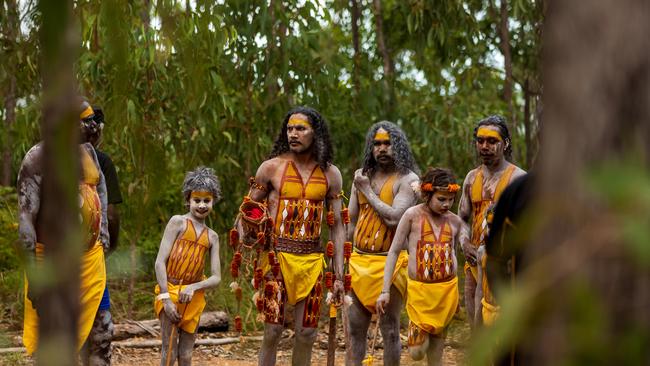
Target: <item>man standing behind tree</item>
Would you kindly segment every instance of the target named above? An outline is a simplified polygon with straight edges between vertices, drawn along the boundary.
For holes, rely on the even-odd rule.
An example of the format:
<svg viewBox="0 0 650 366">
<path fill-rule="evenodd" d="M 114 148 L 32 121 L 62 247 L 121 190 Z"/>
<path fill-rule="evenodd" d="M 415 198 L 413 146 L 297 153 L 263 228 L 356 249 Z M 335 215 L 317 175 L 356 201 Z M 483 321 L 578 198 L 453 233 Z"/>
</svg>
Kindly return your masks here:
<svg viewBox="0 0 650 366">
<path fill-rule="evenodd" d="M 384 270 L 387 254 L 400 219 L 406 210 L 417 202 L 417 197 L 413 188 L 418 182 L 417 169 L 406 136 L 398 126 L 390 122 L 382 121 L 371 126 L 366 137 L 364 167 L 356 171 L 352 187 L 349 207 L 351 222 L 347 235 L 354 244 L 354 251 L 350 259 L 350 273 L 352 277 L 352 296 L 353 300 L 348 317 L 351 341 L 351 358 L 347 364 L 360 365 L 365 357 L 367 334 L 372 314 L 376 313 L 375 304 L 383 286 Z M 384 343 L 384 355 L 383 360 L 385 365 L 399 365 L 401 349 L 399 323 L 403 297 L 406 286 L 406 267 L 409 258 L 404 251 L 400 256 L 393 277 L 393 283 L 389 305 L 379 319 Z"/>
<path fill-rule="evenodd" d="M 115 167 L 109 155 L 98 149 L 105 123 L 104 114 L 100 106 L 93 106 L 94 117 L 88 119 L 82 124 L 81 135 L 82 141 L 92 144 L 95 150 L 100 167 L 105 178 L 107 193 L 107 207 L 108 229 L 110 236 L 110 245 L 106 252 L 107 256 L 116 249 L 119 232 L 119 214 L 116 205 L 122 202 L 118 179 Z M 87 342 L 82 350 L 82 361 L 84 365 L 101 366 L 111 364 L 111 342 L 113 335 L 113 323 L 110 308 L 110 297 L 107 283 Z"/>
<path fill-rule="evenodd" d="M 106 185 L 92 144 L 82 142 L 79 146 L 80 164 L 79 199 L 81 224 L 84 249 L 81 259 L 80 268 L 72 269 L 80 272 L 80 315 L 78 321 L 78 350 L 88 337 L 104 291 L 106 283 L 104 252 L 109 247 L 109 235 L 107 227 L 106 202 Z M 26 252 L 28 263 L 36 271 L 42 271 L 42 259 L 48 255 L 48 245 L 51 239 L 46 236 L 48 231 L 44 228 L 40 211 L 43 191 L 42 183 L 43 161 L 43 143 L 39 143 L 28 151 L 22 163 L 17 179 L 20 212 L 19 231 L 20 239 Z M 29 355 L 38 349 L 39 312 L 47 306 L 29 285 L 29 276 L 25 285 L 25 313 L 23 342 Z M 79 102 L 81 128 L 82 132 L 94 117 L 93 109 L 84 99 Z"/>
<path fill-rule="evenodd" d="M 265 325 L 264 336 L 259 357 L 259 365 L 275 365 L 278 344 L 284 327 L 284 310 L 286 304 L 294 305 L 295 341 L 292 357 L 292 365 L 310 365 L 312 348 L 317 333 L 322 295 L 321 279 L 324 266 L 323 253 L 320 237 L 324 211 L 329 209 L 334 215 L 330 233 L 336 248 L 334 259 L 336 280 L 333 287 L 334 297 L 340 300 L 343 290 L 343 247 L 344 235 L 340 212 L 341 204 L 342 177 L 338 168 L 332 164 L 333 151 L 326 122 L 316 110 L 306 107 L 298 107 L 291 110 L 286 116 L 269 158 L 260 165 L 251 186 L 250 199 L 257 202 L 267 201 L 269 214 L 274 223 L 272 234 L 277 240 L 275 247 L 280 268 L 278 282 L 269 270 L 264 274 L 265 302 L 279 302 L 272 312 L 264 308 Z"/>
<path fill-rule="evenodd" d="M 458 216 L 467 223 L 471 225 L 471 239 L 469 245 L 463 245 L 463 250 L 466 260 L 464 268 L 465 278 L 464 298 L 470 327 L 475 328 L 476 309 L 474 304 L 478 273 L 477 266 L 477 249 L 487 238 L 487 222 L 486 214 L 491 205 L 496 203 L 502 192 L 513 179 L 525 174 L 525 171 L 508 161 L 511 157 L 512 148 L 510 135 L 504 117 L 494 115 L 480 121 L 474 131 L 474 139 L 477 152 L 481 160 L 482 164 L 468 173 L 463 183 L 461 199 L 459 205 Z"/>
</svg>

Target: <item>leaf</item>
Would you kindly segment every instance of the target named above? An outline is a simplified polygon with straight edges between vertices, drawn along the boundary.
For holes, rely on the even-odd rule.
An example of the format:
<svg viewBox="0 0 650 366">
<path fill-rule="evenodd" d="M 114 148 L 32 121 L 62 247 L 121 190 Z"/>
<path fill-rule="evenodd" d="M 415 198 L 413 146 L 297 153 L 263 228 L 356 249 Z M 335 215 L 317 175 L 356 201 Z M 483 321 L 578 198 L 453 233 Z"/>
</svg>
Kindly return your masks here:
<svg viewBox="0 0 650 366">
<path fill-rule="evenodd" d="M 232 135 L 227 131 L 222 131 L 222 134 L 227 138 L 229 143 L 232 143 L 233 141 Z"/>
</svg>

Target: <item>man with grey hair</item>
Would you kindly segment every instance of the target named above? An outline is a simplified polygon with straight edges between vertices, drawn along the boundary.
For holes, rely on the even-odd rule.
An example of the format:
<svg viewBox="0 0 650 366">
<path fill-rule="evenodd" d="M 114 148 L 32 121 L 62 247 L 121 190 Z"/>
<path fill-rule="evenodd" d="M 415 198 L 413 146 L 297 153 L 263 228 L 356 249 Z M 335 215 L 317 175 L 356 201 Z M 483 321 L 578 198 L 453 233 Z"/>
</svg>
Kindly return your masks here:
<svg viewBox="0 0 650 366">
<path fill-rule="evenodd" d="M 367 334 L 372 315 L 377 313 L 375 303 L 382 290 L 386 258 L 399 220 L 406 210 L 417 202 L 417 196 L 413 187 L 418 185 L 417 168 L 406 137 L 403 131 L 394 123 L 383 121 L 371 126 L 366 136 L 365 155 L 363 168 L 356 170 L 350 198 L 349 209 L 351 221 L 348 230 L 348 238 L 354 243 L 354 251 L 350 259 L 350 273 L 352 277 L 352 302 L 349 314 L 349 325 L 352 351 L 346 364 L 360 365 L 365 355 Z M 399 331 L 399 321 L 406 281 L 406 266 L 409 258 L 402 252 L 394 272 L 389 305 L 379 316 L 379 322 L 384 342 L 384 365 L 399 365 L 401 346 Z"/>
<path fill-rule="evenodd" d="M 204 292 L 208 288 L 216 287 L 221 282 L 218 235 L 204 223 L 212 210 L 214 202 L 220 201 L 221 195 L 220 183 L 211 168 L 200 167 L 186 174 L 182 190 L 186 205 L 189 210 L 185 215 L 174 215 L 166 226 L 155 263 L 157 285 L 155 289 L 156 297 L 154 308 L 160 319 L 162 340 L 161 355 L 161 365 L 174 364 L 177 359 L 180 366 L 190 365 L 199 319 L 206 304 Z M 209 251 L 211 277 L 205 279 L 204 272 L 205 254 Z"/>
</svg>

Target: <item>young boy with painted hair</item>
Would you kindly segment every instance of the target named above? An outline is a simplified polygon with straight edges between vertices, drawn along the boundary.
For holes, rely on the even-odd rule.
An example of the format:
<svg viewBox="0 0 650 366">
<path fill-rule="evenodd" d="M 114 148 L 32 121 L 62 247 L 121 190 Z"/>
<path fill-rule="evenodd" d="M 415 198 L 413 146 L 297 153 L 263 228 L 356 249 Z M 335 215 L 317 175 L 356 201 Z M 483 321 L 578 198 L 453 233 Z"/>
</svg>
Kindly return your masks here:
<svg viewBox="0 0 650 366">
<path fill-rule="evenodd" d="M 213 204 L 221 200 L 221 190 L 219 181 L 211 168 L 200 167 L 186 174 L 182 190 L 186 205 L 189 211 L 183 215 L 175 215 L 169 221 L 165 229 L 155 264 L 155 271 L 158 284 L 155 289 L 156 297 L 154 306 L 161 323 L 162 346 L 161 351 L 161 365 L 172 365 L 178 360 L 179 365 L 190 365 L 199 318 L 206 304 L 204 294 L 205 289 L 217 286 L 221 280 L 220 273 L 219 246 L 218 235 L 206 225 L 205 220 L 213 209 Z M 209 252 L 211 277 L 205 278 L 204 271 L 205 255 Z"/>
<path fill-rule="evenodd" d="M 469 230 L 466 224 L 456 215 L 450 211 L 460 187 L 449 170 L 440 168 L 430 168 L 421 178 L 421 195 L 425 202 L 408 209 L 399 222 L 386 262 L 383 290 L 377 300 L 377 308 L 381 313 L 389 302 L 393 270 L 400 252 L 404 250 L 408 250 L 407 312 L 409 317 L 408 338 L 409 353 L 414 360 L 420 360 L 426 355 L 428 365 L 437 365 L 441 363 L 445 332 L 457 309 L 459 298 L 455 247 L 469 240 Z"/>
</svg>

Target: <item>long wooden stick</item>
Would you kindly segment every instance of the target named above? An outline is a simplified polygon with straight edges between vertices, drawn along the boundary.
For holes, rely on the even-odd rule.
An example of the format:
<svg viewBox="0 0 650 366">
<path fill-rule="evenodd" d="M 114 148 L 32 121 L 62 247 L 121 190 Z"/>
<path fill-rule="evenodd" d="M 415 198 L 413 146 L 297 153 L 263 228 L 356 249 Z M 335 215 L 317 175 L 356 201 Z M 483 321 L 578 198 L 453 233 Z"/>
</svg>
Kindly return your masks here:
<svg viewBox="0 0 650 366">
<path fill-rule="evenodd" d="M 377 318 L 373 334 L 373 337 L 370 348 L 370 352 L 369 356 L 365 359 L 363 364 L 367 366 L 368 366 L 372 365 L 374 360 L 375 346 L 379 328 L 379 315 L 377 315 Z"/>
<path fill-rule="evenodd" d="M 337 343 L 336 340 L 336 329 L 337 311 L 336 307 L 333 303 L 329 305 L 329 312 L 330 318 L 329 323 L 328 346 L 327 362 L 327 366 L 335 366 L 335 355 Z"/>
</svg>

